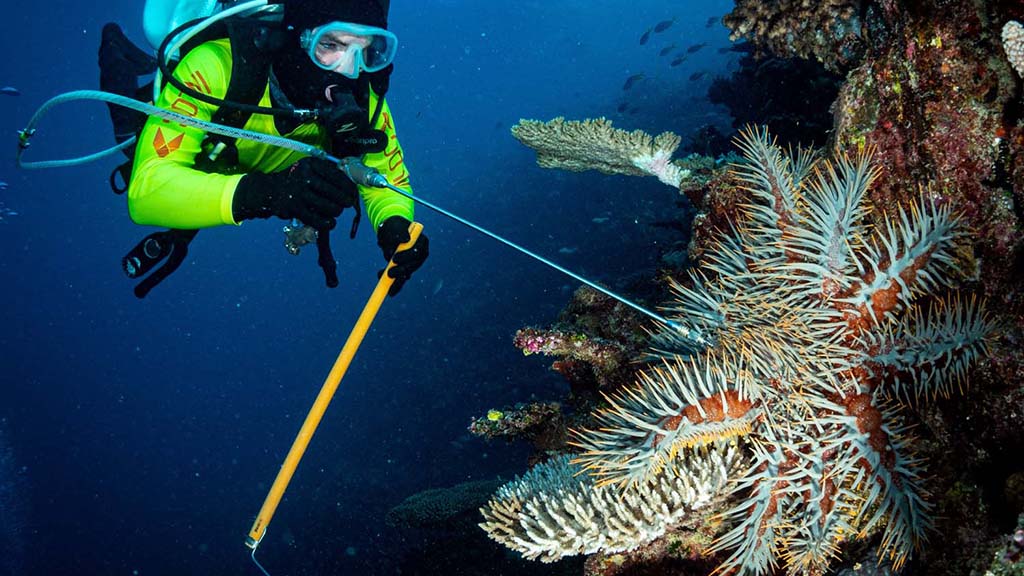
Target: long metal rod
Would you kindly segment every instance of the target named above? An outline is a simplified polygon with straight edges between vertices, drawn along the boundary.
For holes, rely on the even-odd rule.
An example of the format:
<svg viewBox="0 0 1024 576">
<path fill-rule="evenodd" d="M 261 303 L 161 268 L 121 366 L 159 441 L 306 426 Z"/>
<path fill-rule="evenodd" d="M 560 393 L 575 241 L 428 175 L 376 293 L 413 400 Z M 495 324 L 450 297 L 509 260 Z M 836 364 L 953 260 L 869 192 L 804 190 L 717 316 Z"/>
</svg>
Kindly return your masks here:
<svg viewBox="0 0 1024 576">
<path fill-rule="evenodd" d="M 254 550 L 258 547 L 308 446 L 356 353 L 395 280 L 387 273 L 396 265 L 391 259 L 351 331 L 302 425 L 274 480 L 245 540 L 245 545 Z M 422 224 L 412 223 L 409 229 L 410 239 L 396 248 L 396 254 L 408 249 L 414 245 L 422 230 Z"/>
<path fill-rule="evenodd" d="M 413 195 L 388 183 L 382 182 L 383 186 L 428 208 L 526 255 L 644 314 L 669 328 L 676 330 L 684 337 L 698 344 L 704 344 L 704 339 L 699 332 L 678 324 L 636 303 L 573 272 L 558 264 L 482 227 L 419 197 Z"/>
</svg>

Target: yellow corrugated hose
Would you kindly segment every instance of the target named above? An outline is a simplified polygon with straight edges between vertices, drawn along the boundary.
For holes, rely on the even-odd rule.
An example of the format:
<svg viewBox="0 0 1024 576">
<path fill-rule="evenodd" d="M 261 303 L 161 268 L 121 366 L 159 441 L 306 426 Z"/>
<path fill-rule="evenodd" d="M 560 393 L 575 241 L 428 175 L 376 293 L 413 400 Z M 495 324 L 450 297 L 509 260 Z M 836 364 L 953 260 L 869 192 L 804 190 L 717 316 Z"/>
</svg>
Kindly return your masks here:
<svg viewBox="0 0 1024 576">
<path fill-rule="evenodd" d="M 394 281 L 386 272 L 395 265 L 392 260 L 387 266 L 348 337 L 310 410 L 281 467 L 251 528 L 245 542 L 254 552 L 261 540 L 308 445 L 366 333 L 369 328 Z M 409 227 L 410 240 L 398 247 L 396 253 L 412 247 L 422 231 L 422 224 L 413 222 Z"/>
</svg>

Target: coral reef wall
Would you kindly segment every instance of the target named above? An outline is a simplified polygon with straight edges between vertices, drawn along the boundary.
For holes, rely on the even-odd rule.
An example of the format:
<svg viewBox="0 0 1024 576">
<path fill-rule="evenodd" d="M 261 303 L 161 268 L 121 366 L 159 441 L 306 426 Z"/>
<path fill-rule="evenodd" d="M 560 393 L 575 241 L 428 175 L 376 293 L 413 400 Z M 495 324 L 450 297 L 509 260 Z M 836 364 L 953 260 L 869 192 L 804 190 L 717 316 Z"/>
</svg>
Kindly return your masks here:
<svg viewBox="0 0 1024 576">
<path fill-rule="evenodd" d="M 1024 363 L 1020 343 L 1024 326 L 1022 222 L 1024 218 L 1024 36 L 1024 3 L 1019 1 L 945 0 L 830 2 L 826 3 L 738 1 L 735 11 L 724 19 L 736 36 L 756 45 L 755 53 L 777 58 L 810 57 L 845 76 L 833 109 L 832 147 L 856 153 L 872 147 L 880 171 L 869 195 L 879 219 L 912 198 L 925 197 L 960 214 L 970 239 L 958 256 L 970 262 L 961 279 L 970 290 L 986 295 L 993 310 L 1007 326 L 1007 333 L 969 378 L 970 396 L 919 410 L 922 453 L 929 458 L 938 519 L 929 544 L 913 562 L 918 570 L 936 574 L 984 573 L 1003 534 L 1013 529 L 1014 516 L 1021 511 L 1019 489 L 1008 479 L 1018 477 L 1024 467 L 1019 455 L 1024 447 L 1021 419 L 1024 408 Z M 691 259 L 701 261 L 713 229 L 728 221 L 736 206 L 736 190 L 715 180 L 704 192 L 691 246 Z"/>
<path fill-rule="evenodd" d="M 882 172 L 871 194 L 871 202 L 884 209 L 899 205 L 922 193 L 957 207 L 979 235 L 978 276 L 986 277 L 987 292 L 1020 309 L 1022 299 L 1008 280 L 1008 263 L 1020 239 L 1019 224 L 1024 204 L 1024 128 L 1021 124 L 1021 80 L 1011 62 L 1019 42 L 1003 43 L 1002 32 L 1006 23 L 1024 17 L 1024 3 L 1012 1 L 960 0 L 839 0 L 816 3 L 793 1 L 765 2 L 741 0 L 724 21 L 733 31 L 733 37 L 746 39 L 756 46 L 756 52 L 784 58 L 797 57 L 814 58 L 829 68 L 847 75 L 834 106 L 834 146 L 846 151 L 859 151 L 871 142 Z"/>
<path fill-rule="evenodd" d="M 692 169 L 680 178 L 661 178 L 688 196 L 698 210 L 689 255 L 697 270 L 717 270 L 720 281 L 746 277 L 757 280 L 712 299 L 702 292 L 710 280 L 697 276 L 673 286 L 684 317 L 765 322 L 778 309 L 787 328 L 798 297 L 787 286 L 809 272 L 829 277 L 801 311 L 835 300 L 854 306 L 848 293 L 852 286 L 882 286 L 868 300 L 840 313 L 852 322 L 845 337 L 822 338 L 831 345 L 851 348 L 836 354 L 809 354 L 773 333 L 766 348 L 745 344 L 714 368 L 686 377 L 663 371 L 632 387 L 617 370 L 605 371 L 590 416 L 558 416 L 575 430 L 570 444 L 585 451 L 574 459 L 596 477 L 600 489 L 654 479 L 678 453 L 715 435 L 752 437 L 756 464 L 734 496 L 741 502 L 716 520 L 719 540 L 694 552 L 673 527 L 675 506 L 650 512 L 667 520 L 652 531 L 649 515 L 631 524 L 644 530 L 632 549 L 607 545 L 607 529 L 588 534 L 573 522 L 525 524 L 520 514 L 539 519 L 542 510 L 510 509 L 499 496 L 488 530 L 515 550 L 535 541 L 566 553 L 595 553 L 586 563 L 588 574 L 652 573 L 716 550 L 727 570 L 818 574 L 876 556 L 925 574 L 1021 573 L 1021 544 L 1007 544 L 1006 533 L 1018 537 L 1024 492 L 1024 353 L 1020 344 L 1024 334 L 1024 89 L 1024 3 L 1019 0 L 740 0 L 723 22 L 750 44 L 752 57 L 813 60 L 842 79 L 832 106 L 827 157 L 873 159 L 871 171 L 841 160 L 813 171 L 819 193 L 840 182 L 857 202 L 826 202 L 803 211 L 795 208 L 814 197 L 799 181 L 801 160 L 783 158 L 766 136 L 749 149 L 764 169 L 736 182 L 719 174 L 695 180 Z M 573 360 L 570 381 L 626 343 L 627 334 L 581 335 L 558 328 L 523 331 L 516 343 L 526 352 L 562 355 Z M 740 375 L 757 373 L 772 355 L 792 353 L 799 362 L 833 362 L 834 369 L 799 368 L 760 387 L 739 386 Z M 622 168 L 605 172 L 655 175 L 684 166 L 670 158 L 674 144 L 640 165 L 619 146 L 599 146 L 597 160 L 627 158 Z M 949 334 L 976 333 L 962 362 L 929 360 L 915 347 Z M 754 236 L 736 217 L 751 209 L 750 191 L 765 185 L 761 214 L 779 216 L 761 228 L 779 227 L 772 235 Z M 681 392 L 720 372 L 727 376 L 716 390 L 713 419 L 699 411 L 705 405 Z M 759 273 L 780 275 L 776 309 L 760 299 L 747 317 L 727 308 L 771 285 Z M 777 398 L 765 392 L 790 379 L 825 374 L 840 378 L 827 386 L 791 385 Z M 876 236 L 842 267 L 856 267 L 856 275 L 832 276 L 835 255 Z M 669 338 L 652 344 L 676 362 L 699 362 Z M 525 140 L 547 167 L 601 169 L 612 162 L 544 163 L 542 147 Z M 583 142 L 608 141 L 615 130 L 601 124 Z M 942 299 L 933 283 L 959 287 L 966 296 Z M 575 501 L 565 514 L 590 518 L 592 509 Z M 749 240 L 722 247 L 721 234 L 730 230 Z M 536 128 L 592 126 L 560 120 Z M 788 444 L 776 431 L 791 435 L 806 426 L 806 434 Z M 944 267 L 941 274 L 920 267 L 931 258 Z M 750 525 L 753 510 L 771 521 Z M 663 270 L 665 279 L 682 278 L 675 268 Z M 752 363 L 732 375 L 737 358 Z M 758 259 L 793 242 L 772 260 Z M 556 146 L 573 154 L 594 148 Z M 880 329 L 901 315 L 897 330 Z M 936 370 L 952 372 L 955 377 L 935 379 Z M 736 421 L 720 434 L 712 426 Z M 808 502 L 821 504 L 819 512 L 804 508 Z M 628 569 L 643 560 L 646 572 Z M 903 260 L 906 268 L 886 272 Z"/>
<path fill-rule="evenodd" d="M 974 276 L 983 278 L 987 293 L 1021 313 L 1021 296 L 1008 279 L 1020 236 L 1021 207 L 1024 203 L 1024 129 L 1021 125 L 1021 85 L 1001 45 L 1001 29 L 1007 20 L 1020 17 L 1024 4 L 969 0 L 954 2 L 936 0 L 916 2 L 878 2 L 865 5 L 863 28 L 865 52 L 862 62 L 851 70 L 834 106 L 836 147 L 848 150 L 862 149 L 869 141 L 876 149 L 882 172 L 870 199 L 880 207 L 894 206 L 921 192 L 958 208 L 977 236 L 977 269 Z"/>
</svg>

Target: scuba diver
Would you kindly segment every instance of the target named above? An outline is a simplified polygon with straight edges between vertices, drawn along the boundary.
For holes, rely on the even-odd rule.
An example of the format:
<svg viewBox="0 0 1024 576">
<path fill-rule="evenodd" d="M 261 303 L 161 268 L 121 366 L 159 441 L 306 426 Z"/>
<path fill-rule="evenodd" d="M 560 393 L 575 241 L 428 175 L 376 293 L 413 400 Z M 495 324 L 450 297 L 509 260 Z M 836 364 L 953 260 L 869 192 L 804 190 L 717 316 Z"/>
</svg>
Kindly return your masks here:
<svg viewBox="0 0 1024 576">
<path fill-rule="evenodd" d="M 227 24 L 227 32 L 186 45 L 156 104 L 189 117 L 317 145 L 339 158 L 354 157 L 385 175 L 396 186 L 411 193 L 408 174 L 385 95 L 398 40 L 387 28 L 388 0 L 280 0 L 273 24 L 257 18 L 242 18 Z M 413 201 L 392 191 L 355 184 L 338 166 L 328 161 L 259 142 L 225 137 L 151 115 L 138 133 L 138 144 L 120 173 L 127 185 L 129 213 L 134 223 L 172 228 L 146 237 L 123 261 L 128 276 L 139 277 L 170 253 L 168 263 L 135 288 L 140 298 L 179 265 L 198 229 L 273 217 L 302 222 L 302 226 L 284 227 L 292 254 L 305 242 L 315 242 L 329 288 L 338 283 L 328 238 L 344 208 L 355 209 L 350 237 L 354 237 L 361 213 L 358 201 L 362 198 L 384 257 L 396 261 L 388 274 L 395 280 L 389 293 L 393 297 L 428 256 L 428 238 L 421 234 L 414 246 L 395 255 L 397 247 L 410 239 L 409 227 L 413 219 Z M 115 25 L 107 25 L 100 53 L 101 71 L 120 93 L 135 91 L 124 82 L 153 68 Z M 129 138 L 131 114 L 122 113 L 121 127 L 114 116 L 116 138 Z"/>
</svg>

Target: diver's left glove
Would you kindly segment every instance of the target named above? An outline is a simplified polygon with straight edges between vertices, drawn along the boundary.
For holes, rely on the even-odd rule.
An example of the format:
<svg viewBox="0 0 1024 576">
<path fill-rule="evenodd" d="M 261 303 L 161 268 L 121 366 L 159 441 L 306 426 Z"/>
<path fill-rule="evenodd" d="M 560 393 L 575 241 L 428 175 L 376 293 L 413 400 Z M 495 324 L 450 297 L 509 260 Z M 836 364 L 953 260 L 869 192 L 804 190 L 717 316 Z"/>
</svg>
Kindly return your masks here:
<svg viewBox="0 0 1024 576">
<path fill-rule="evenodd" d="M 385 260 L 393 260 L 395 265 L 389 270 L 388 275 L 395 280 L 388 292 L 390 296 L 396 295 L 413 273 L 422 266 L 429 254 L 429 241 L 426 235 L 421 233 L 413 246 L 395 254 L 398 246 L 410 240 L 409 227 L 412 223 L 407 219 L 400 216 L 392 216 L 384 221 L 379 227 L 377 233 L 378 245 L 382 250 Z M 383 270 L 377 272 L 379 277 Z"/>
<path fill-rule="evenodd" d="M 287 170 L 271 173 L 252 172 L 243 176 L 236 187 L 232 203 L 232 215 L 236 222 L 256 218 L 267 218 L 274 216 L 284 219 L 297 219 L 318 230 L 329 230 L 334 228 L 337 218 L 345 208 L 355 205 L 358 201 L 357 187 L 332 162 L 312 157 L 307 157 L 299 160 Z"/>
</svg>

